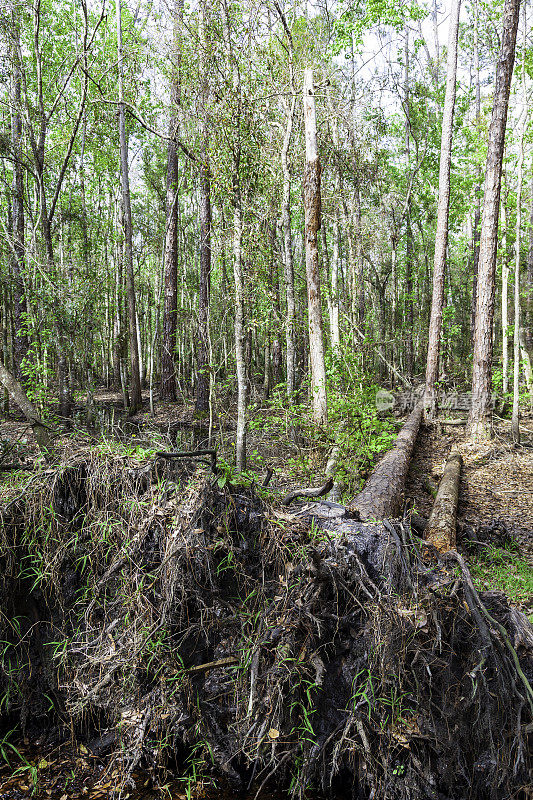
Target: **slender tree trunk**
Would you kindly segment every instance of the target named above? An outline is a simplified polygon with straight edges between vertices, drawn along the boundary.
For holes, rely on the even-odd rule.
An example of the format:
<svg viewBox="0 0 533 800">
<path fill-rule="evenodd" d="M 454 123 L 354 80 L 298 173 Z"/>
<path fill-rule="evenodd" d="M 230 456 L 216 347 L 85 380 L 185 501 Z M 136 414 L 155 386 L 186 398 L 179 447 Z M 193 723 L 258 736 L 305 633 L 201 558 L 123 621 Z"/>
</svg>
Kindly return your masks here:
<svg viewBox="0 0 533 800">
<path fill-rule="evenodd" d="M 524 140 L 527 128 L 528 114 L 526 88 L 525 60 L 526 46 L 526 0 L 523 0 L 522 11 L 522 26 L 523 30 L 522 49 L 521 78 L 522 97 L 521 124 L 519 136 L 518 178 L 517 193 L 516 225 L 515 246 L 514 295 L 514 327 L 513 380 L 512 434 L 514 443 L 520 443 L 520 428 L 519 421 L 520 417 L 519 400 L 520 350 L 520 261 L 521 239 L 522 205 L 523 172 L 524 156 Z"/>
<path fill-rule="evenodd" d="M 438 378 L 440 343 L 442 324 L 444 293 L 444 282 L 448 237 L 450 192 L 450 178 L 454 112 L 456 91 L 457 56 L 460 0 L 453 0 L 451 12 L 448 45 L 447 80 L 442 125 L 439 183 L 439 193 L 434 263 L 432 300 L 430 320 L 424 404 L 424 414 L 429 419 L 435 419 L 437 412 L 437 400 L 436 383 Z"/>
<path fill-rule="evenodd" d="M 316 116 L 312 69 L 306 68 L 304 75 L 304 111 L 306 154 L 303 191 L 304 195 L 306 270 L 308 294 L 309 340 L 311 368 L 311 386 L 314 421 L 318 424 L 327 424 L 327 402 L 321 303 L 319 264 L 317 234 L 321 224 L 320 164 L 317 145 Z"/>
<path fill-rule="evenodd" d="M 497 236 L 501 183 L 501 177 L 510 87 L 515 55 L 516 38 L 519 14 L 519 0 L 505 0 L 503 12 L 503 27 L 500 56 L 497 66 L 493 110 L 489 133 L 480 246 L 473 362 L 472 395 L 472 404 L 469 417 L 468 432 L 472 438 L 483 439 L 492 436 L 491 386 L 493 345 L 493 327 L 495 296 L 495 275 L 497 244 Z"/>
<path fill-rule="evenodd" d="M 507 394 L 509 390 L 509 362 L 508 339 L 508 297 L 509 275 L 508 251 L 507 242 L 508 221 L 507 214 L 506 193 L 504 192 L 503 202 L 501 206 L 502 210 L 502 278 L 501 301 L 502 341 L 502 367 L 503 393 Z"/>
<path fill-rule="evenodd" d="M 330 275 L 330 291 L 329 312 L 331 347 L 336 356 L 340 357 L 340 328 L 339 319 L 340 313 L 339 290 L 339 276 L 341 269 L 342 237 L 341 233 L 340 214 L 342 206 L 343 186 L 341 167 L 339 163 L 335 164 L 334 195 L 336 199 L 333 224 L 333 245 Z M 336 150 L 340 150 L 338 124 L 329 89 L 327 95 L 333 144 Z"/>
<path fill-rule="evenodd" d="M 405 366 L 408 378 L 412 380 L 414 368 L 413 330 L 414 324 L 412 270 L 413 252 L 411 218 L 411 197 L 409 193 L 406 206 L 405 261 L 404 311 L 406 324 L 404 328 L 405 342 Z M 405 97 L 405 133 L 407 164 L 408 175 L 411 176 L 410 129 L 410 78 L 409 27 L 406 31 L 405 56 L 405 73 L 404 77 L 405 85 L 404 89 Z"/>
<path fill-rule="evenodd" d="M 242 209 L 239 186 L 234 188 L 234 221 L 233 244 L 233 258 L 236 306 L 235 311 L 235 335 L 237 386 L 237 421 L 236 444 L 236 464 L 238 471 L 246 470 L 246 367 L 244 333 L 244 284 L 242 262 Z"/>
<path fill-rule="evenodd" d="M 356 269 L 356 286 L 354 286 L 354 297 L 353 302 L 357 311 L 357 318 L 359 323 L 364 329 L 365 325 L 365 309 L 366 303 L 364 277 L 364 263 L 362 237 L 362 218 L 360 196 L 359 177 L 356 166 L 355 184 L 354 189 L 354 211 L 355 233 L 355 246 L 354 250 Z"/>
<path fill-rule="evenodd" d="M 527 262 L 526 281 L 526 309 L 524 329 L 524 337 L 525 345 L 532 359 L 533 357 L 533 174 L 532 172 L 531 183 L 531 188 L 529 226 L 529 242 Z"/>
<path fill-rule="evenodd" d="M 177 294 L 179 203 L 178 183 L 179 179 L 179 164 L 176 140 L 179 134 L 179 126 L 178 109 L 181 97 L 180 52 L 180 35 L 183 6 L 182 0 L 178 0 L 175 6 L 174 40 L 173 55 L 175 60 L 171 85 L 171 116 L 169 126 L 169 141 L 167 147 L 166 208 L 166 228 L 164 258 L 164 296 L 161 362 L 161 399 L 177 400 L 177 393 L 175 359 L 177 326 Z"/>
<path fill-rule="evenodd" d="M 295 387 L 295 305 L 294 268 L 292 242 L 290 195 L 291 176 L 288 161 L 288 153 L 292 132 L 296 101 L 296 95 L 293 95 L 290 107 L 287 111 L 286 127 L 281 154 L 281 161 L 283 176 L 282 202 L 281 206 L 283 233 L 285 282 L 287 308 L 286 325 L 286 358 L 287 392 L 289 398 L 294 393 Z"/>
<path fill-rule="evenodd" d="M 124 263 L 126 275 L 126 285 L 128 309 L 128 323 L 131 377 L 131 394 L 130 413 L 134 414 L 142 405 L 139 358 L 136 324 L 136 305 L 133 260 L 131 202 L 129 180 L 128 145 L 126 132 L 123 84 L 123 61 L 121 11 L 121 0 L 117 0 L 117 30 L 119 90 L 118 115 L 119 127 L 119 137 L 124 223 Z"/>
<path fill-rule="evenodd" d="M 20 161 L 21 138 L 22 134 L 21 105 L 21 82 L 20 67 L 18 61 L 18 47 L 14 46 L 12 55 L 11 106 L 11 140 L 12 152 L 15 159 L 13 166 L 12 205 L 11 217 L 12 221 L 12 237 L 13 249 L 11 261 L 11 267 L 13 278 L 12 300 L 13 332 L 13 358 L 14 374 L 18 381 L 22 380 L 21 366 L 28 350 L 28 339 L 24 328 L 23 316 L 27 310 L 23 279 L 25 252 L 24 236 L 25 232 L 23 167 Z M 13 15 L 13 36 L 18 36 L 18 22 Z"/>
<path fill-rule="evenodd" d="M 207 55 L 205 4 L 202 1 L 200 13 L 200 55 L 202 79 L 201 99 L 202 131 L 201 163 L 200 170 L 200 272 L 198 312 L 199 318 L 198 357 L 198 376 L 196 388 L 195 414 L 206 415 L 209 410 L 210 367 L 209 362 L 209 311 L 211 264 L 211 193 L 209 155 L 209 125 L 208 110 L 209 88 L 206 63 Z"/>
<path fill-rule="evenodd" d="M 473 230 L 473 277 L 472 294 L 471 317 L 471 333 L 473 337 L 475 325 L 475 317 L 477 297 L 477 282 L 479 258 L 480 232 L 481 210 L 481 170 L 477 166 L 476 171 L 477 179 L 475 189 L 475 206 Z M 475 0 L 474 39 L 474 62 L 475 84 L 475 102 L 476 124 L 478 132 L 480 132 L 481 118 L 480 66 L 479 61 L 479 0 Z"/>
</svg>

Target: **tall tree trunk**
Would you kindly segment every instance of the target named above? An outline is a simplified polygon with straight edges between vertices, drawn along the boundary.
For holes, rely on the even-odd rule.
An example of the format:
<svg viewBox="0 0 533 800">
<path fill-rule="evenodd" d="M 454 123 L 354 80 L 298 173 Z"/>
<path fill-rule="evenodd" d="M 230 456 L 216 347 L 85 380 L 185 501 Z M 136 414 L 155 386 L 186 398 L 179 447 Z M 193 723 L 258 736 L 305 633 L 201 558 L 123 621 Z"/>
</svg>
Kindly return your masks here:
<svg viewBox="0 0 533 800">
<path fill-rule="evenodd" d="M 291 184 L 291 175 L 288 156 L 293 127 L 297 99 L 294 80 L 293 55 L 294 48 L 292 36 L 285 16 L 278 2 L 274 0 L 274 5 L 282 23 L 288 48 L 288 64 L 290 85 L 292 92 L 290 105 L 283 100 L 286 116 L 286 122 L 281 153 L 281 163 L 283 178 L 283 183 L 281 207 L 283 238 L 283 256 L 287 310 L 285 327 L 286 343 L 286 384 L 288 397 L 292 396 L 295 390 L 296 353 L 295 336 L 295 311 L 294 264 L 292 242 L 290 194 Z"/>
<path fill-rule="evenodd" d="M 472 395 L 472 404 L 469 417 L 468 432 L 472 438 L 483 439 L 492 436 L 491 386 L 493 346 L 493 327 L 495 296 L 495 274 L 497 247 L 497 236 L 501 183 L 501 177 L 510 87 L 514 63 L 520 0 L 505 0 L 503 12 L 503 26 L 500 55 L 497 66 L 493 110 L 489 132 L 480 247 L 473 362 Z"/>
<path fill-rule="evenodd" d="M 209 155 L 209 127 L 208 108 L 209 88 L 206 63 L 207 55 L 205 2 L 202 2 L 200 12 L 200 54 L 202 81 L 201 95 L 202 137 L 200 176 L 200 273 L 198 310 L 199 322 L 199 331 L 197 357 L 198 361 L 198 376 L 196 388 L 195 414 L 206 415 L 209 409 L 210 366 L 209 361 L 209 311 L 211 264 L 211 193 Z"/>
<path fill-rule="evenodd" d="M 281 161 L 283 177 L 282 204 L 281 204 L 283 235 L 285 283 L 287 309 L 286 322 L 286 358 L 287 392 L 289 398 L 294 393 L 295 387 L 295 305 L 294 268 L 292 242 L 290 196 L 291 176 L 288 161 L 288 153 L 292 132 L 296 101 L 295 93 L 287 110 L 286 126 L 281 154 Z"/>
<path fill-rule="evenodd" d="M 175 5 L 174 39 L 173 56 L 175 60 L 171 82 L 171 116 L 169 126 L 169 141 L 167 147 L 166 208 L 166 226 L 164 260 L 164 296 L 161 362 L 161 388 L 160 393 L 162 399 L 177 400 L 176 370 L 175 361 L 177 321 L 178 230 L 179 222 L 179 194 L 178 190 L 179 174 L 179 165 L 176 141 L 179 131 L 178 107 L 181 99 L 180 50 L 181 45 L 180 41 L 181 21 L 183 10 L 183 0 L 178 0 Z"/>
<path fill-rule="evenodd" d="M 306 158 L 303 187 L 305 219 L 305 241 L 309 328 L 309 343 L 311 367 L 311 386 L 314 421 L 318 424 L 327 424 L 327 403 L 320 282 L 317 234 L 321 224 L 321 205 L 320 182 L 321 169 L 317 146 L 316 115 L 312 68 L 306 68 L 304 74 L 304 110 Z"/>
<path fill-rule="evenodd" d="M 237 420 L 236 443 L 236 462 L 237 470 L 242 471 L 246 469 L 246 391 L 247 385 L 244 334 L 244 284 L 242 262 L 242 209 L 240 191 L 238 184 L 234 189 L 234 221 L 233 244 L 233 259 L 235 290 L 235 335 L 237 386 Z"/>
<path fill-rule="evenodd" d="M 128 145 L 126 131 L 123 80 L 124 69 L 123 64 L 121 9 L 121 0 L 117 0 L 117 35 L 118 57 L 118 83 L 119 97 L 118 108 L 119 138 L 124 224 L 124 261 L 126 276 L 126 285 L 128 309 L 128 324 L 131 378 L 131 390 L 130 413 L 134 414 L 142 405 L 139 358 L 136 323 L 136 305 L 133 260 L 131 199 L 129 181 Z"/>
<path fill-rule="evenodd" d="M 473 229 L 473 276 L 472 293 L 471 316 L 471 333 L 473 337 L 475 325 L 475 316 L 477 297 L 477 282 L 479 258 L 480 231 L 481 211 L 481 171 L 479 167 L 476 167 L 475 206 Z M 475 0 L 474 39 L 474 62 L 475 84 L 475 103 L 476 125 L 479 136 L 481 121 L 481 102 L 480 79 L 479 48 L 479 0 Z"/>
<path fill-rule="evenodd" d="M 413 333 L 414 325 L 412 271 L 413 250 L 412 241 L 411 212 L 411 193 L 408 188 L 405 217 L 406 221 L 405 242 L 405 275 L 404 298 L 404 312 L 406 325 L 404 329 L 405 347 L 405 367 L 409 381 L 413 378 L 414 366 Z M 410 122 L 410 56 L 409 49 L 410 43 L 409 28 L 408 26 L 406 31 L 405 54 L 404 87 L 405 103 L 405 134 L 407 165 L 408 179 L 411 180 Z"/>
<path fill-rule="evenodd" d="M 526 46 L 526 0 L 523 0 L 522 11 L 522 25 L 523 31 L 521 69 L 522 108 L 521 113 L 522 118 L 519 136 L 519 144 L 518 173 L 516 221 L 515 251 L 514 290 L 514 327 L 513 380 L 512 434 L 514 443 L 520 443 L 519 406 L 520 345 L 520 261 L 521 239 L 522 205 L 523 172 L 524 156 L 524 140 L 527 128 L 528 114 L 526 88 L 525 60 Z"/>
<path fill-rule="evenodd" d="M 435 419 L 437 411 L 437 401 L 436 384 L 438 377 L 444 294 L 444 283 L 448 237 L 450 192 L 450 176 L 453 130 L 453 121 L 456 91 L 457 56 L 460 0 L 453 0 L 450 22 L 448 45 L 447 80 L 442 125 L 439 179 L 439 193 L 434 263 L 432 300 L 430 320 L 424 403 L 424 412 L 427 419 Z"/>
<path fill-rule="evenodd" d="M 14 375 L 20 382 L 22 379 L 21 365 L 28 351 L 28 339 L 24 328 L 23 316 L 27 310 L 23 279 L 25 255 L 25 244 L 24 239 L 25 231 L 23 166 L 20 159 L 22 129 L 21 110 L 21 83 L 20 66 L 18 62 L 18 46 L 13 46 L 12 51 L 12 68 L 10 109 L 11 113 L 11 146 L 14 159 L 13 172 L 11 217 L 12 221 L 12 241 L 13 249 L 11 261 L 11 269 L 13 277 L 12 297 L 13 337 L 13 357 Z M 18 19 L 12 13 L 13 36 L 19 37 Z"/>
</svg>

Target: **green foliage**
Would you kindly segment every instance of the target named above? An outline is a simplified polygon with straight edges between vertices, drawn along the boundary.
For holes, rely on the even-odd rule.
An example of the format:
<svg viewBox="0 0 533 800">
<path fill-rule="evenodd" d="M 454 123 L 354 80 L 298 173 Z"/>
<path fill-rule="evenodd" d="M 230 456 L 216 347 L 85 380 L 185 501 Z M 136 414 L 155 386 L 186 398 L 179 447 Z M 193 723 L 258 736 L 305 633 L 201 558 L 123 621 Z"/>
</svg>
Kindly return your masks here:
<svg viewBox="0 0 533 800">
<path fill-rule="evenodd" d="M 516 547 L 508 548 L 510 549 L 490 546 L 480 556 L 472 557 L 469 561 L 470 570 L 476 586 L 479 590 L 492 589 L 502 591 L 510 598 L 512 602 L 525 604 L 530 603 L 533 596 L 533 571 L 525 559 L 521 557 Z"/>
</svg>

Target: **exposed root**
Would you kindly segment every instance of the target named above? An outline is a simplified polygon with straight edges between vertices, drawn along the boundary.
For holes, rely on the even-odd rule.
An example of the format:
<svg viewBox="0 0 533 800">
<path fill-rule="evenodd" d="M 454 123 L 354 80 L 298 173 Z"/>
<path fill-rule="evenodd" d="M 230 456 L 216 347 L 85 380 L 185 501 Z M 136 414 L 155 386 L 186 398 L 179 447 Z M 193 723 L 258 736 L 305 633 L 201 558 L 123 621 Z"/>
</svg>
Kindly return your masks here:
<svg viewBox="0 0 533 800">
<path fill-rule="evenodd" d="M 351 786 L 354 797 L 390 800 L 467 797 L 475 799 L 515 797 L 528 780 L 528 734 L 532 721 L 530 687 L 533 676 L 530 624 L 499 595 L 475 593 L 465 562 L 449 554 L 446 561 L 433 549 L 433 565 L 422 557 L 417 539 L 401 523 L 364 523 L 342 517 L 326 506 L 301 507 L 294 513 L 268 508 L 252 489 L 208 482 L 182 463 L 157 475 L 155 466 L 133 467 L 121 461 L 94 457 L 31 481 L 28 491 L 3 511 L 0 636 L 5 641 L 0 679 L 3 713 L 20 716 L 23 726 L 57 724 L 104 749 L 126 783 L 139 762 L 158 773 L 173 759 L 240 789 L 250 787 L 257 791 L 275 783 L 302 797 L 311 787 L 324 793 Z M 50 718 L 48 696 L 56 701 L 57 718 Z"/>
</svg>

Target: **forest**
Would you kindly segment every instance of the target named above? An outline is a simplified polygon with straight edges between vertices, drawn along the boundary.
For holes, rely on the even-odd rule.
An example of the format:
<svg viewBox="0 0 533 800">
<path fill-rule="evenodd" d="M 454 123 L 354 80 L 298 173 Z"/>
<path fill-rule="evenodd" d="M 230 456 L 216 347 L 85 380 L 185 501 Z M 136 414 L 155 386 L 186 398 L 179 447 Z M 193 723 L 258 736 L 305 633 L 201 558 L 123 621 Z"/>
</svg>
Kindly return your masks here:
<svg viewBox="0 0 533 800">
<path fill-rule="evenodd" d="M 412 800 L 527 800 L 533 796 L 533 168 L 533 7 L 522 0 L 146 0 L 0 0 L 0 798 L 187 798 Z"/>
</svg>

